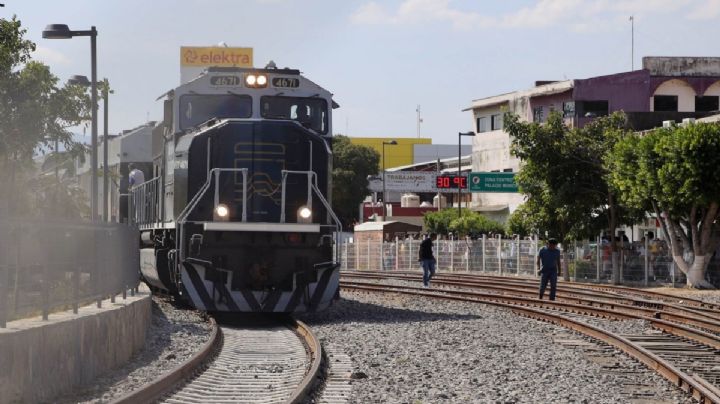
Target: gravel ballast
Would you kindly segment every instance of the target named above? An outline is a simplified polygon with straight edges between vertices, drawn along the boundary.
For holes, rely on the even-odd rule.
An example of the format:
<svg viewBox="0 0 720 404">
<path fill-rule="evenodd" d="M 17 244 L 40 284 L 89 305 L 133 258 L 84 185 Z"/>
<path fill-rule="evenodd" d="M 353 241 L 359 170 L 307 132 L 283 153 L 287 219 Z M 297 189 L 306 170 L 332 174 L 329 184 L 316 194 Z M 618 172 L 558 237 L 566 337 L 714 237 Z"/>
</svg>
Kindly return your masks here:
<svg viewBox="0 0 720 404">
<path fill-rule="evenodd" d="M 685 394 L 639 363 L 605 346 L 609 359 L 591 360 L 583 345 L 588 345 L 579 335 L 553 325 L 520 317 L 505 309 L 485 305 L 388 294 L 342 292 L 343 298 L 324 312 L 300 316 L 325 343 L 343 350 L 353 361 L 351 402 L 356 403 L 532 403 L 547 402 L 608 403 L 629 402 L 631 392 L 643 391 L 642 399 L 657 403 L 676 403 L 693 402 Z M 626 324 L 615 322 L 614 327 L 620 330 L 644 331 L 644 322 L 633 321 Z"/>
<path fill-rule="evenodd" d="M 118 398 L 154 380 L 187 360 L 208 341 L 212 330 L 209 320 L 203 313 L 186 308 L 179 308 L 170 303 L 164 298 L 153 296 L 152 311 L 152 323 L 147 332 L 145 348 L 131 359 L 126 365 L 96 379 L 91 385 L 79 390 L 75 394 L 61 398 L 54 402 L 71 403 L 105 403 Z"/>
</svg>

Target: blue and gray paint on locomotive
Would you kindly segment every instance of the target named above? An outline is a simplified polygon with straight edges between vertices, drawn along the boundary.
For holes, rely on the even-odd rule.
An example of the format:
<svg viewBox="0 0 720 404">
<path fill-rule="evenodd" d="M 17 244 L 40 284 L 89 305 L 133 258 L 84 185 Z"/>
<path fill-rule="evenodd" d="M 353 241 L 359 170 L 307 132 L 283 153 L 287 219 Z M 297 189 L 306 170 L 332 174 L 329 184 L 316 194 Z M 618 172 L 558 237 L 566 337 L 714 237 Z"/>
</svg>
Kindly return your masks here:
<svg viewBox="0 0 720 404">
<path fill-rule="evenodd" d="M 141 249 L 141 271 L 145 280 L 151 285 L 177 294 L 195 307 L 208 311 L 275 312 L 315 311 L 325 309 L 338 294 L 339 280 L 338 256 L 332 254 L 332 228 L 328 225 L 335 214 L 321 203 L 329 199 L 332 155 L 330 149 L 330 107 L 325 116 L 325 134 L 310 129 L 295 121 L 260 119 L 259 112 L 242 118 L 215 119 L 193 128 L 181 128 L 178 116 L 181 112 L 177 102 L 183 94 L 228 94 L 229 90 L 210 86 L 214 74 L 235 74 L 240 77 L 253 69 L 225 69 L 215 73 L 211 72 L 170 92 L 166 110 L 165 128 L 156 130 L 166 139 L 155 163 L 165 168 L 162 184 L 160 216 L 154 223 L 140 223 L 145 247 Z M 204 181 L 209 181 L 209 170 L 215 167 L 245 168 L 252 184 L 256 167 L 271 184 L 276 185 L 280 169 L 302 169 L 314 172 L 320 180 L 319 187 L 325 198 L 312 198 L 314 220 L 319 222 L 315 232 L 294 223 L 292 213 L 305 197 L 296 193 L 310 186 L 296 183 L 286 186 L 287 201 L 281 221 L 276 199 L 251 192 L 242 201 L 243 217 L 241 223 L 213 231 L 201 225 L 214 222 L 210 195 L 199 199 L 202 212 L 189 212 L 187 219 L 188 224 L 178 223 L 179 216 L 196 194 Z M 261 149 L 271 143 L 280 145 L 292 138 L 296 139 L 286 154 L 296 166 L 282 159 L 274 162 L 277 173 L 269 166 Z M 294 97 L 320 97 L 326 100 L 328 106 L 336 106 L 330 93 L 308 80 L 294 89 L 285 89 Z M 274 279 L 258 287 L 252 287 L 242 280 L 251 266 L 264 268 Z M 237 190 L 230 185 L 217 191 L 222 201 L 229 201 Z M 254 107 L 264 93 L 277 94 L 277 90 L 269 88 L 252 93 Z M 293 245 L 278 235 L 278 231 L 296 236 L 302 243 Z M 240 158 L 231 150 L 240 144 L 250 149 Z M 219 262 L 210 254 L 201 252 L 214 249 L 215 255 L 233 258 Z M 304 81 L 297 71 L 281 70 L 278 75 L 291 75 Z M 194 252 L 188 250 L 197 239 L 206 244 Z M 185 235 L 178 236 L 177 225 L 191 228 Z M 305 146 L 309 161 L 296 153 Z M 234 221 L 239 219 L 238 204 L 229 203 L 235 209 Z M 232 239 L 223 245 L 213 245 L 213 240 Z M 253 262 L 253 255 L 262 255 L 263 262 Z M 274 71 L 265 71 L 271 78 Z"/>
</svg>

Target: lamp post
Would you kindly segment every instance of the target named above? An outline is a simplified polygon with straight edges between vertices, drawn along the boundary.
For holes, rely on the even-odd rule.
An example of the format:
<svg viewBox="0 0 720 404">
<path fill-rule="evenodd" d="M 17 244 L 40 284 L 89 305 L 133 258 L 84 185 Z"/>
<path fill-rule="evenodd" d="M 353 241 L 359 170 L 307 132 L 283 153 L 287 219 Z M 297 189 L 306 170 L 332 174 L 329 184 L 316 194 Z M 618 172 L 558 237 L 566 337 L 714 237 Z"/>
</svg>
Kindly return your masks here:
<svg viewBox="0 0 720 404">
<path fill-rule="evenodd" d="M 458 217 L 462 217 L 461 204 L 461 195 L 462 189 L 460 185 L 461 179 L 460 181 L 461 175 L 461 142 L 462 136 L 476 136 L 475 132 L 466 132 L 465 133 L 459 132 L 458 135 L 458 184 L 457 182 L 458 188 Z"/>
<path fill-rule="evenodd" d="M 385 145 L 397 145 L 397 140 L 392 140 L 389 142 L 382 142 L 382 158 L 383 178 L 382 176 L 383 184 L 383 221 L 385 221 L 386 215 L 386 185 L 385 176 L 386 172 L 385 159 Z"/>
<path fill-rule="evenodd" d="M 91 153 L 91 220 L 96 222 L 98 211 L 98 196 L 97 171 L 98 158 L 97 153 L 98 128 L 97 125 L 97 78 L 96 45 L 97 31 L 94 25 L 90 30 L 71 31 L 66 24 L 49 24 L 42 33 L 42 37 L 46 39 L 69 39 L 76 36 L 89 36 L 91 40 L 91 94 L 92 110 Z"/>
<path fill-rule="evenodd" d="M 109 222 L 109 178 L 108 155 L 109 140 L 108 127 L 108 119 L 109 111 L 108 113 L 109 94 L 114 93 L 109 88 L 109 83 L 106 77 L 103 81 L 102 89 L 104 105 L 103 104 L 104 112 L 104 123 L 103 146 L 103 222 Z"/>
</svg>

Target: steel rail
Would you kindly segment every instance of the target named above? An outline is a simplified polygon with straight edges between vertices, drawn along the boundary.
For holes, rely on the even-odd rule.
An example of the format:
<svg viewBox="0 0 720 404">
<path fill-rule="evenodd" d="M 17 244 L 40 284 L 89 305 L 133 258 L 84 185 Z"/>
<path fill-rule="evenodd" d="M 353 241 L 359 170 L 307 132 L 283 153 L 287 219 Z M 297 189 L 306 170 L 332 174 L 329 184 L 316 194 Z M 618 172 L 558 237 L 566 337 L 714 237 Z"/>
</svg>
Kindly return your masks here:
<svg viewBox="0 0 720 404">
<path fill-rule="evenodd" d="M 474 291 L 460 291 L 443 289 L 436 292 L 457 296 L 477 299 L 481 301 L 490 301 L 505 302 L 512 305 L 534 306 L 549 309 L 553 309 L 583 314 L 589 314 L 618 320 L 631 319 L 639 319 L 647 321 L 654 327 L 674 335 L 687 338 L 716 349 L 720 349 L 720 335 L 716 335 L 700 330 L 695 329 L 651 316 L 624 311 L 618 311 L 613 308 L 604 308 L 600 307 L 530 298 L 478 292 Z M 400 290 L 400 289 L 422 291 L 420 287 L 414 287 L 390 285 L 379 285 L 389 289 Z M 341 281 L 341 287 L 346 285 L 359 287 L 376 286 L 378 284 L 356 283 Z"/>
<path fill-rule="evenodd" d="M 599 292 L 595 290 L 586 288 L 578 288 L 563 282 L 558 284 L 557 292 L 565 292 L 572 294 L 607 300 L 610 303 L 615 304 L 623 302 L 627 305 L 643 307 L 664 311 L 664 313 L 684 313 L 696 317 L 704 317 L 707 321 L 716 325 L 720 325 L 720 311 L 695 306 L 689 307 L 683 305 L 661 301 L 653 301 L 635 298 L 613 292 Z M 442 274 L 433 278 L 433 282 L 441 284 L 470 287 L 478 286 L 487 287 L 491 284 L 493 289 L 517 290 L 512 285 L 537 293 L 537 280 L 525 280 L 500 277 L 477 278 L 461 277 L 468 280 L 458 280 L 456 274 Z M 408 280 L 414 280 L 418 278 L 418 274 L 408 273 L 379 273 L 347 272 L 343 271 L 340 275 L 346 277 L 380 279 L 388 278 Z"/>
<path fill-rule="evenodd" d="M 200 350 L 189 359 L 163 375 L 159 378 L 143 386 L 139 389 L 129 393 L 112 402 L 114 404 L 129 404 L 154 402 L 177 386 L 181 381 L 190 377 L 206 363 L 211 353 L 219 349 L 222 344 L 222 331 L 215 320 L 211 318 L 213 328 L 210 339 L 206 342 Z M 294 390 L 291 395 L 285 402 L 289 404 L 297 404 L 305 401 L 309 394 L 321 370 L 322 349 L 320 341 L 306 324 L 294 319 L 286 324 L 303 342 L 310 357 L 311 364 L 302 381 Z"/>
<path fill-rule="evenodd" d="M 566 284 L 567 286 L 581 289 L 600 290 L 609 291 L 617 293 L 619 291 L 628 292 L 648 296 L 652 296 L 656 298 L 672 300 L 682 300 L 685 304 L 708 309 L 720 313 L 720 304 L 706 302 L 699 299 L 681 297 L 666 293 L 655 291 L 640 289 L 622 285 L 614 285 L 594 283 L 574 282 L 570 285 Z M 472 278 L 483 278 L 500 279 L 502 278 L 511 279 L 513 278 L 484 274 L 462 273 L 452 273 L 453 276 Z M 524 277 L 519 277 L 514 279 L 518 281 L 534 282 L 535 279 Z"/>
<path fill-rule="evenodd" d="M 298 335 L 303 339 L 311 357 L 312 365 L 300 384 L 295 391 L 287 401 L 287 403 L 294 404 L 298 404 L 304 402 L 310 393 L 316 379 L 319 375 L 321 370 L 322 354 L 322 347 L 320 341 L 306 324 L 298 320 L 294 320 L 291 326 Z"/>
<path fill-rule="evenodd" d="M 677 368 L 665 360 L 623 337 L 591 325 L 587 324 L 556 314 L 530 307 L 524 307 L 501 302 L 480 299 L 422 290 L 412 290 L 390 287 L 383 285 L 351 286 L 341 282 L 341 288 L 421 296 L 447 300 L 482 303 L 507 308 L 520 315 L 531 318 L 542 320 L 568 328 L 609 344 L 617 348 L 643 363 L 649 368 L 655 371 L 702 403 L 711 403 L 720 404 L 720 396 L 701 382 Z"/>
<path fill-rule="evenodd" d="M 137 390 L 131 392 L 113 401 L 112 404 L 123 404 L 146 403 L 152 402 L 158 399 L 180 381 L 192 375 L 205 361 L 208 357 L 222 342 L 222 334 L 214 318 L 210 318 L 212 326 L 212 331 L 209 340 L 202 346 L 200 350 L 187 360 L 173 369 L 167 372 L 153 381 L 144 385 Z"/>
<path fill-rule="evenodd" d="M 581 297 L 571 296 L 575 292 L 570 292 L 571 295 L 558 295 L 558 299 L 571 302 L 597 307 L 607 307 L 629 313 L 638 314 L 673 321 L 702 328 L 720 334 L 720 322 L 717 318 L 680 307 L 668 306 L 671 310 L 667 310 L 661 305 L 646 307 L 646 302 L 640 300 L 593 294 L 579 293 L 584 296 L 600 297 L 602 300 Z M 532 297 L 537 295 L 537 285 L 508 286 L 499 281 L 486 283 L 482 282 L 475 282 L 471 283 L 460 281 L 433 278 L 434 284 L 461 287 L 481 287 L 485 289 L 500 291 L 504 293 L 518 294 Z M 376 276 L 357 276 L 353 274 L 342 274 L 347 278 L 382 279 L 416 280 L 417 276 L 392 275 L 392 274 Z"/>
</svg>

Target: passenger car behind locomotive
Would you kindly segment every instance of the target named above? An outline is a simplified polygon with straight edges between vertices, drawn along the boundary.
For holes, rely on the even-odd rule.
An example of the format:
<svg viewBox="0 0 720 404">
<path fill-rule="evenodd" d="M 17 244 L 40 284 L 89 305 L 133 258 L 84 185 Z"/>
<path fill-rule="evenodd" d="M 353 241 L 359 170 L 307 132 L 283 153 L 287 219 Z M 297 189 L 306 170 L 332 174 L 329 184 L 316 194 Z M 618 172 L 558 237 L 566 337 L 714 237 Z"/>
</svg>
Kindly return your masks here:
<svg viewBox="0 0 720 404">
<path fill-rule="evenodd" d="M 292 69 L 211 68 L 197 78 L 166 93 L 163 122 L 153 129 L 154 174 L 152 179 L 133 189 L 130 196 L 130 218 L 141 230 L 141 273 L 148 285 L 174 293 L 197 308 L 210 311 L 271 312 L 313 311 L 327 307 L 338 293 L 339 263 L 336 235 L 341 231 L 340 224 L 330 206 L 331 175 L 331 110 L 336 106 L 330 93 Z"/>
</svg>

